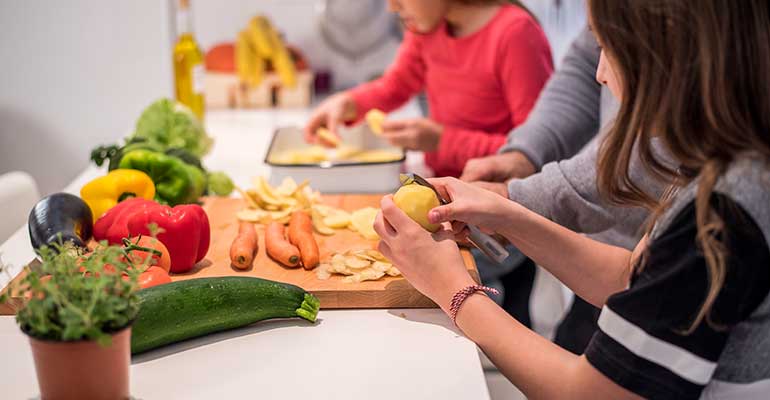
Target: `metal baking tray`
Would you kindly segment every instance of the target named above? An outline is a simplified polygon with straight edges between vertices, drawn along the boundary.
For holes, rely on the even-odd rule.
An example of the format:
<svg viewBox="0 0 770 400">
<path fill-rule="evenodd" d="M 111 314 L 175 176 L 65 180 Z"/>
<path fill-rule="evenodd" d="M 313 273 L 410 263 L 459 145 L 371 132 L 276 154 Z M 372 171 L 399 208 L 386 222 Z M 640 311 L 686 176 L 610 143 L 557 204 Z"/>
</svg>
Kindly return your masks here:
<svg viewBox="0 0 770 400">
<path fill-rule="evenodd" d="M 283 127 L 275 130 L 269 146 L 264 161 L 270 168 L 270 185 L 278 185 L 286 177 L 292 177 L 297 183 L 307 179 L 313 189 L 326 193 L 383 193 L 395 191 L 400 185 L 399 178 L 405 158 L 404 150 L 393 146 L 371 132 L 364 123 L 355 127 L 338 129 L 343 143 L 366 150 L 387 150 L 401 154 L 400 158 L 392 161 L 370 162 L 340 161 L 326 161 L 318 163 L 286 164 L 274 162 L 276 156 L 286 151 L 303 149 L 312 147 L 304 141 L 302 128 L 296 127 Z"/>
</svg>

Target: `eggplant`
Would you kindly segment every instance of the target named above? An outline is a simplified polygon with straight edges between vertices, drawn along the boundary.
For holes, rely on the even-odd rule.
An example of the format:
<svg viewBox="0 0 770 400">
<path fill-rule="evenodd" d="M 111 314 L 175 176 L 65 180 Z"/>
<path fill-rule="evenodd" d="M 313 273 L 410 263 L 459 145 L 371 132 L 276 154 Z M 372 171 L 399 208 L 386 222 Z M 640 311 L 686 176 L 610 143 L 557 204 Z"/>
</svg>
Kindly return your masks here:
<svg viewBox="0 0 770 400">
<path fill-rule="evenodd" d="M 32 209 L 29 215 L 28 226 L 32 246 L 37 253 L 42 246 L 62 245 L 67 241 L 78 247 L 85 248 L 92 237 L 93 229 L 93 219 L 91 211 L 87 204 L 80 198 L 74 195 L 66 193 L 56 193 L 41 199 Z"/>
</svg>

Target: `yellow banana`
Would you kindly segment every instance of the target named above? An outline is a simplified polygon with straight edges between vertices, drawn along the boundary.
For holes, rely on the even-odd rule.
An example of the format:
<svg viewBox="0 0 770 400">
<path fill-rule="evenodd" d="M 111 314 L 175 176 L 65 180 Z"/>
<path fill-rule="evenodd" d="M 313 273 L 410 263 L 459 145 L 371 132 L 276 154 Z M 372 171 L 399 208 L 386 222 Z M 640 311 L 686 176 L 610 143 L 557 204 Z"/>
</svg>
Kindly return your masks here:
<svg viewBox="0 0 770 400">
<path fill-rule="evenodd" d="M 245 31 L 241 31 L 238 35 L 236 43 L 236 66 L 238 75 L 241 81 L 245 82 L 251 86 L 258 86 L 264 77 L 265 69 L 265 61 L 257 55 L 252 45 L 249 41 L 249 34 Z"/>
<path fill-rule="evenodd" d="M 272 29 L 270 22 L 263 16 L 255 16 L 249 23 L 248 29 L 250 40 L 254 48 L 261 57 L 269 59 L 275 54 L 275 44 L 274 39 L 270 33 Z"/>
</svg>

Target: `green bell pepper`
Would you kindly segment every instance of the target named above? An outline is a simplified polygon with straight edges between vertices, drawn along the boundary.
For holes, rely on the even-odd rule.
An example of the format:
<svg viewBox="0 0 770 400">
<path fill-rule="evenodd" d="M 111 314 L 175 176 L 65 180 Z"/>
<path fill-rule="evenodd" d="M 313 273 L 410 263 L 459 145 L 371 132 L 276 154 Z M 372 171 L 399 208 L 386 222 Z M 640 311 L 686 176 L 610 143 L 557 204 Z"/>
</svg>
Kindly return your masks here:
<svg viewBox="0 0 770 400">
<path fill-rule="evenodd" d="M 185 162 L 177 157 L 149 150 L 134 150 L 124 154 L 119 164 L 119 168 L 140 170 L 148 174 L 155 184 L 157 201 L 173 206 L 183 204 L 196 203 L 203 194 L 207 186 L 207 178 L 202 170 Z"/>
</svg>

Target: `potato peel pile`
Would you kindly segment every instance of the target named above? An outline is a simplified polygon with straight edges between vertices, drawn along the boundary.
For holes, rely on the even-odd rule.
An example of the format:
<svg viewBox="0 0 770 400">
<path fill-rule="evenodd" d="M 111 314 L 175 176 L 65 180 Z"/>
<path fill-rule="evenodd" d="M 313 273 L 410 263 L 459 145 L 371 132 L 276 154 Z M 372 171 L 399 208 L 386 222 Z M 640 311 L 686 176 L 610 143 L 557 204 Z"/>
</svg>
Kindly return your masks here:
<svg viewBox="0 0 770 400">
<path fill-rule="evenodd" d="M 366 207 L 355 211 L 351 213 L 328 205 L 321 204 L 321 194 L 311 189 L 307 181 L 297 184 L 293 179 L 286 177 L 278 187 L 272 187 L 263 176 L 253 179 L 254 187 L 247 190 L 238 189 L 246 202 L 247 208 L 240 210 L 236 215 L 239 220 L 255 223 L 266 224 L 275 221 L 286 225 L 293 211 L 305 211 L 310 213 L 314 230 L 319 234 L 327 236 L 334 235 L 338 229 L 349 229 L 358 233 L 367 240 L 378 240 L 379 238 L 373 228 L 374 219 L 379 210 L 372 207 Z"/>
<path fill-rule="evenodd" d="M 401 276 L 400 271 L 378 251 L 370 249 L 364 249 L 360 250 L 351 250 L 344 253 L 334 253 L 328 262 L 321 263 L 316 271 L 317 278 L 321 280 L 329 279 L 334 274 L 345 275 L 342 281 L 346 283 L 358 283 L 371 280 L 378 280 L 385 276 Z"/>
<path fill-rule="evenodd" d="M 274 188 L 268 183 L 264 177 L 260 176 L 253 180 L 254 187 L 244 191 L 238 188 L 247 204 L 247 208 L 237 212 L 237 218 L 242 221 L 265 224 L 274 221 L 287 224 L 292 212 L 301 210 L 309 212 L 313 204 L 320 203 L 321 199 L 320 193 L 312 190 L 308 185 L 307 181 L 297 184 L 292 178 L 287 178 L 278 186 Z"/>
</svg>

